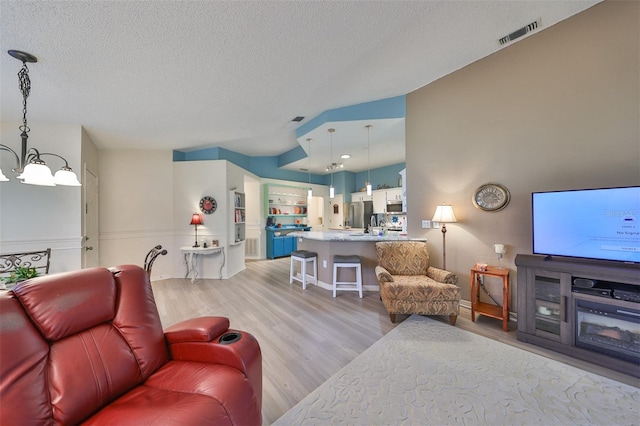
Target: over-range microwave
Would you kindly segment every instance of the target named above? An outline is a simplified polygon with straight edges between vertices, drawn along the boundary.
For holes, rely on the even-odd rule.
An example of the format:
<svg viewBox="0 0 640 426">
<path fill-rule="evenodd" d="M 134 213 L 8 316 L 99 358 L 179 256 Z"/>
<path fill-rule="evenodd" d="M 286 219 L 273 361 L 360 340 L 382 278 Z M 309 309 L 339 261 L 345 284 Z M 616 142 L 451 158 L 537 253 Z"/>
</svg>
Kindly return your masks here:
<svg viewBox="0 0 640 426">
<path fill-rule="evenodd" d="M 403 212 L 403 208 L 402 201 L 398 200 L 393 200 L 391 201 L 387 201 L 386 212 L 389 213 L 401 213 Z"/>
</svg>

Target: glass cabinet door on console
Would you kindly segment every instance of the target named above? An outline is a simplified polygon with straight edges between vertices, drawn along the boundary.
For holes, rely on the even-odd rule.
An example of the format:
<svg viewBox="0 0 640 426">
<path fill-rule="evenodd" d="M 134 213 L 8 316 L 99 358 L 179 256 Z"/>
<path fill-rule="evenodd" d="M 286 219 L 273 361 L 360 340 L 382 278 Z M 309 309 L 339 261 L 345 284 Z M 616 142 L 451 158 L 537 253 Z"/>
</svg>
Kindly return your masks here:
<svg viewBox="0 0 640 426">
<path fill-rule="evenodd" d="M 568 303 L 571 283 L 571 278 L 570 274 L 532 269 L 528 273 L 528 282 L 534 284 L 527 288 L 527 297 L 532 303 L 528 303 L 527 324 L 528 332 L 542 337 L 570 344 L 572 336 L 571 330 L 572 310 Z"/>
</svg>

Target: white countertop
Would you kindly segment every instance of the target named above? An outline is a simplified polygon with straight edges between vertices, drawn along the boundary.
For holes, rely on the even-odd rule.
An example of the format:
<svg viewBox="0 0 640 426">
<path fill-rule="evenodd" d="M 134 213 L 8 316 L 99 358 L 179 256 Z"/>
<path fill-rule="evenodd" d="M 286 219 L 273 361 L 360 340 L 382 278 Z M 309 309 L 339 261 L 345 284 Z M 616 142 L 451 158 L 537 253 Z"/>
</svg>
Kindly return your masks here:
<svg viewBox="0 0 640 426">
<path fill-rule="evenodd" d="M 380 241 L 426 241 L 426 238 L 413 238 L 397 233 L 391 233 L 381 236 L 355 232 L 351 232 L 331 231 L 327 232 L 305 231 L 296 231 L 289 234 L 289 235 L 309 240 L 324 241 L 343 241 L 347 242 L 352 241 L 371 241 L 375 242 Z"/>
</svg>

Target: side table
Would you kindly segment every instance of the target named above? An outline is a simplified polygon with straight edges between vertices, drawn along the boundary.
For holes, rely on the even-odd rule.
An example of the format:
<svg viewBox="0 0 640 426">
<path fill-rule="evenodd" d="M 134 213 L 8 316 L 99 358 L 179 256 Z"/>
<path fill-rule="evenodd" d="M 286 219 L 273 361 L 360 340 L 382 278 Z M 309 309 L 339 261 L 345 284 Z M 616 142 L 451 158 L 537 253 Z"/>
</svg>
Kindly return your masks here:
<svg viewBox="0 0 640 426">
<path fill-rule="evenodd" d="M 197 257 L 203 255 L 222 254 L 222 260 L 220 268 L 220 279 L 222 279 L 222 273 L 225 262 L 224 247 L 187 247 L 181 247 L 181 250 L 184 255 L 187 270 L 185 278 L 188 278 L 191 274 L 191 282 L 194 283 L 198 274 L 197 269 Z"/>
<path fill-rule="evenodd" d="M 475 267 L 471 269 L 471 318 L 475 322 L 475 313 L 503 320 L 503 330 L 507 331 L 508 327 L 509 313 L 508 305 L 509 303 L 509 269 L 487 266 L 486 270 L 480 270 Z M 479 286 L 477 283 L 477 278 L 483 275 L 490 276 L 501 277 L 503 281 L 503 307 L 479 301 Z"/>
</svg>

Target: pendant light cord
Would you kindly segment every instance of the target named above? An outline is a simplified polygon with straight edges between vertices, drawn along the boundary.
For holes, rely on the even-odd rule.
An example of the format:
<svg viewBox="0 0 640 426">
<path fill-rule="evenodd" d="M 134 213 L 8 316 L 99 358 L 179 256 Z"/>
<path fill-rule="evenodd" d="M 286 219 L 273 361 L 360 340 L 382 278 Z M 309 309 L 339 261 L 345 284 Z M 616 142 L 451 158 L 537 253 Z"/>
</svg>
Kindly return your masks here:
<svg viewBox="0 0 640 426">
<path fill-rule="evenodd" d="M 308 138 L 310 139 L 307 139 L 308 143 L 308 177 L 309 185 L 311 185 L 311 173 L 310 169 L 311 165 L 311 158 L 310 160 L 311 154 L 311 143 L 312 139 Z"/>
<path fill-rule="evenodd" d="M 368 183 L 371 184 L 370 173 L 370 131 L 371 125 L 367 125 L 368 137 Z"/>
<path fill-rule="evenodd" d="M 331 128 L 327 130 L 329 131 L 331 136 L 330 141 L 330 163 L 333 164 L 333 134 L 335 131 L 335 129 Z M 331 186 L 333 186 L 333 167 L 331 170 Z"/>
</svg>

